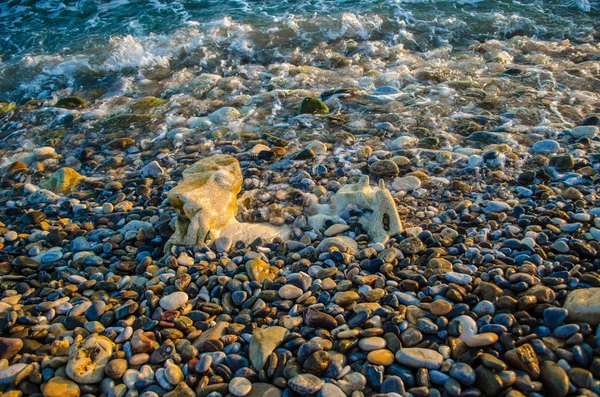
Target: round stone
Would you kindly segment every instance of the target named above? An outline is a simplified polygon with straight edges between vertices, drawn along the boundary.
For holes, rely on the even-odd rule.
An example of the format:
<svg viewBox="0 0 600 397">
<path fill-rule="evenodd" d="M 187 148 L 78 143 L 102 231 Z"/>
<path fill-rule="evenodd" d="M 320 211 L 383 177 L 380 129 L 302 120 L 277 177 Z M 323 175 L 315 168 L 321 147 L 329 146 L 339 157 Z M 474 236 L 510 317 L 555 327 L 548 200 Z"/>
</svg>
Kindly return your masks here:
<svg viewBox="0 0 600 397">
<path fill-rule="evenodd" d="M 165 296 L 160 299 L 159 303 L 162 308 L 166 310 L 176 310 L 182 307 L 188 300 L 188 295 L 184 292 L 178 291 L 166 296 Z"/>
<path fill-rule="evenodd" d="M 127 361 L 124 359 L 114 359 L 107 363 L 105 370 L 106 375 L 113 379 L 120 379 L 123 375 L 127 369 Z"/>
<path fill-rule="evenodd" d="M 359 347 L 364 351 L 371 351 L 385 348 L 386 346 L 386 340 L 380 337 L 368 337 L 359 340 Z"/>
<path fill-rule="evenodd" d="M 421 180 L 415 176 L 410 176 L 400 177 L 395 179 L 392 183 L 392 189 L 399 191 L 410 191 L 419 189 L 421 186 Z"/>
<path fill-rule="evenodd" d="M 374 350 L 370 352 L 367 356 L 367 360 L 371 363 L 377 365 L 382 365 L 386 366 L 390 365 L 394 363 L 394 354 L 390 351 L 386 349 L 377 349 L 379 350 Z"/>
<path fill-rule="evenodd" d="M 4 239 L 8 242 L 12 242 L 16 240 L 17 240 L 18 236 L 17 232 L 13 231 L 9 231 L 4 234 Z"/>
<path fill-rule="evenodd" d="M 436 300 L 430 304 L 430 308 L 429 308 L 431 313 L 437 316 L 443 316 L 449 313 L 452 309 L 452 304 L 444 300 Z"/>
<path fill-rule="evenodd" d="M 325 383 L 321 388 L 317 394 L 317 397 L 346 397 L 346 395 L 338 386 L 331 383 Z"/>
<path fill-rule="evenodd" d="M 79 397 L 81 393 L 78 385 L 74 382 L 68 379 L 61 377 L 54 377 L 45 384 L 42 389 L 44 397 Z"/>
<path fill-rule="evenodd" d="M 303 293 L 302 289 L 299 288 L 294 285 L 289 284 L 282 286 L 279 290 L 279 295 L 282 299 L 291 300 L 296 299 L 302 295 Z"/>
<path fill-rule="evenodd" d="M 561 148 L 560 147 L 559 143 L 554 140 L 540 140 L 542 141 L 535 142 L 531 148 L 531 152 L 535 154 L 550 154 L 559 152 Z"/>
<path fill-rule="evenodd" d="M 319 391 L 323 385 L 323 381 L 315 375 L 309 374 L 303 374 L 295 376 L 288 381 L 288 385 L 292 391 L 304 395 L 312 394 Z"/>
<path fill-rule="evenodd" d="M 252 389 L 252 383 L 248 379 L 241 377 L 234 377 L 230 382 L 228 388 L 231 394 L 235 396 L 240 397 L 247 395 Z"/>
<path fill-rule="evenodd" d="M 371 173 L 376 176 L 393 176 L 398 175 L 399 169 L 396 163 L 390 160 L 380 160 L 373 163 L 369 168 Z"/>
<path fill-rule="evenodd" d="M 446 280 L 450 281 L 449 282 L 461 285 L 465 285 L 471 283 L 472 279 L 470 275 L 454 272 L 450 271 L 452 272 L 447 272 L 445 275 Z"/>
</svg>

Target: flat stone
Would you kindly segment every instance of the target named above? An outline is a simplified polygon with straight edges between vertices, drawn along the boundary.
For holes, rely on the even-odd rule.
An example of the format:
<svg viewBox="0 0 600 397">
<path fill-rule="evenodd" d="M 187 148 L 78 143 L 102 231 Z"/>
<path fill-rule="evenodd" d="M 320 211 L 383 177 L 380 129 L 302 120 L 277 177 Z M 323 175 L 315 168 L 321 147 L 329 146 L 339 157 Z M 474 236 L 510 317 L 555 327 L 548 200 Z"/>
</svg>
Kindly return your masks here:
<svg viewBox="0 0 600 397">
<path fill-rule="evenodd" d="M 490 345 L 498 341 L 498 335 L 494 333 L 488 332 L 487 333 L 477 334 L 466 340 L 467 346 L 472 347 L 481 347 Z"/>
<path fill-rule="evenodd" d="M 363 338 L 359 340 L 359 347 L 364 351 L 370 351 L 375 350 L 382 349 L 386 347 L 386 340 L 380 337 L 366 337 L 368 338 Z"/>
<path fill-rule="evenodd" d="M 178 291 L 171 294 L 164 296 L 160 299 L 159 303 L 162 308 L 166 310 L 177 310 L 183 306 L 189 299 L 187 293 L 180 291 Z"/>
<path fill-rule="evenodd" d="M 303 395 L 307 395 L 315 393 L 319 391 L 323 385 L 323 381 L 315 375 L 309 374 L 302 374 L 296 376 L 292 378 L 288 381 L 288 387 L 295 392 Z"/>
<path fill-rule="evenodd" d="M 504 212 L 508 211 L 510 208 L 509 204 L 505 202 L 501 201 L 488 201 L 485 208 L 485 211 L 493 213 Z"/>
<path fill-rule="evenodd" d="M 431 313 L 437 316 L 443 316 L 449 313 L 452 309 L 453 305 L 450 303 L 444 300 L 437 300 L 433 302 L 430 305 L 429 309 Z"/>
<path fill-rule="evenodd" d="M 367 356 L 368 361 L 373 364 L 378 365 L 388 366 L 394 363 L 394 354 L 390 350 L 384 349 L 377 349 L 379 350 L 374 350 L 370 352 Z"/>
<path fill-rule="evenodd" d="M 598 133 L 599 130 L 597 126 L 586 125 L 584 126 L 578 126 L 574 128 L 571 130 L 571 134 L 573 137 L 580 138 L 591 138 L 595 137 Z"/>
<path fill-rule="evenodd" d="M 7 385 L 16 383 L 17 379 L 22 377 L 22 373 L 29 368 L 29 373 L 34 368 L 30 365 L 22 363 L 18 363 L 9 366 L 0 370 L 0 385 Z"/>
<path fill-rule="evenodd" d="M 360 297 L 358 293 L 354 291 L 344 291 L 346 292 L 341 292 L 335 295 L 335 303 L 341 306 L 347 306 L 357 301 Z"/>
<path fill-rule="evenodd" d="M 535 142 L 530 149 L 531 153 L 540 154 L 550 154 L 559 152 L 561 148 L 560 147 L 559 143 L 554 140 L 540 140 L 542 141 Z"/>
<path fill-rule="evenodd" d="M 324 383 L 321 388 L 317 394 L 317 397 L 346 397 L 346 394 L 338 386 L 331 383 Z"/>
<path fill-rule="evenodd" d="M 224 321 L 220 321 L 214 326 L 210 328 L 201 334 L 193 343 L 194 347 L 198 348 L 205 342 L 211 340 L 219 340 L 225 333 L 229 324 Z"/>
<path fill-rule="evenodd" d="M 317 250 L 322 253 L 325 252 L 329 252 L 330 247 L 336 247 L 339 251 L 343 252 L 347 252 L 353 255 L 358 252 L 358 245 L 355 240 L 345 236 L 335 236 L 333 237 L 329 237 L 322 240 L 317 247 Z"/>
<path fill-rule="evenodd" d="M 400 177 L 395 179 L 392 183 L 392 188 L 397 191 L 411 191 L 419 189 L 421 186 L 421 180 L 415 176 L 410 176 Z"/>
<path fill-rule="evenodd" d="M 428 349 L 412 347 L 413 348 L 401 348 L 396 354 L 396 359 L 399 363 L 412 368 L 419 368 L 436 369 L 440 368 L 444 360 L 442 355 L 436 351 Z"/>
<path fill-rule="evenodd" d="M 472 278 L 470 275 L 458 273 L 457 272 L 449 271 L 450 272 L 446 272 L 444 276 L 449 282 L 461 285 L 465 285 L 470 283 L 472 282 Z"/>
<path fill-rule="evenodd" d="M 157 161 L 152 161 L 143 167 L 140 172 L 141 176 L 145 178 L 157 176 L 164 173 L 165 171 L 160 165 Z"/>
<path fill-rule="evenodd" d="M 299 288 L 294 285 L 288 284 L 283 286 L 279 289 L 279 295 L 282 299 L 291 300 L 296 299 L 302 295 L 303 293 L 302 289 Z"/>
<path fill-rule="evenodd" d="M 238 397 L 242 397 L 247 395 L 251 391 L 252 387 L 252 383 L 248 379 L 241 377 L 234 377 L 229 383 L 228 387 L 231 394 Z"/>
<path fill-rule="evenodd" d="M 267 383 L 263 383 L 257 382 L 259 383 L 253 383 L 251 391 L 245 397 L 282 397 L 282 390 L 273 385 Z M 233 394 L 228 394 L 227 397 L 233 397 Z"/>
<path fill-rule="evenodd" d="M 567 320 L 571 322 L 579 322 L 588 323 L 592 325 L 598 325 L 600 322 L 600 288 L 590 288 L 586 289 L 581 289 L 570 291 L 565 300 L 563 307 L 568 310 Z"/>
<path fill-rule="evenodd" d="M 331 237 L 345 232 L 351 228 L 347 225 L 343 224 L 335 224 L 331 226 L 326 230 L 325 229 L 324 235 L 327 237 Z"/>
<path fill-rule="evenodd" d="M 253 365 L 256 370 L 261 370 L 264 366 L 269 356 L 290 332 L 285 327 L 273 326 L 272 327 L 264 328 L 258 330 L 253 333 L 250 340 L 249 353 L 249 357 Z"/>
</svg>

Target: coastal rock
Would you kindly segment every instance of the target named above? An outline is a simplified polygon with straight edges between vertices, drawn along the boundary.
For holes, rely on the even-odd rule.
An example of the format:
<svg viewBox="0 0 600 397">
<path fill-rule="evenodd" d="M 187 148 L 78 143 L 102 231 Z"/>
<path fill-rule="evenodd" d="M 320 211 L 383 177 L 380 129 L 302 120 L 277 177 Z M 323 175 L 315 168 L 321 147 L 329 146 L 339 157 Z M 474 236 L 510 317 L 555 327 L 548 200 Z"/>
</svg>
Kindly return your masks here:
<svg viewBox="0 0 600 397">
<path fill-rule="evenodd" d="M 531 148 L 530 152 L 537 154 L 551 154 L 559 152 L 561 148 L 560 147 L 559 143 L 554 140 L 540 140 L 542 141 L 535 142 Z"/>
<path fill-rule="evenodd" d="M 364 210 L 363 215 L 359 218 L 360 223 L 364 226 L 371 238 L 376 242 L 386 242 L 392 236 L 401 233 L 403 229 L 394 200 L 389 190 L 385 188 L 383 180 L 380 180 L 378 188 L 374 190 L 369 184 L 369 176 L 362 176 L 358 183 L 345 185 L 337 191 L 331 199 L 330 205 L 326 207 L 321 206 L 313 207 L 313 212 L 338 215 L 350 205 L 354 205 Z"/>
<path fill-rule="evenodd" d="M 578 126 L 572 129 L 571 131 L 571 135 L 576 138 L 591 138 L 595 137 L 598 133 L 599 129 L 597 126 L 587 125 L 581 125 L 583 126 Z"/>
<path fill-rule="evenodd" d="M 82 342 L 80 346 L 74 345 L 71 347 L 67 364 L 66 372 L 69 377 L 78 383 L 87 384 L 100 382 L 104 377 L 104 369 L 112 354 L 114 347 L 114 343 L 108 337 L 92 334 Z"/>
<path fill-rule="evenodd" d="M 309 374 L 301 374 L 290 379 L 288 383 L 289 388 L 300 395 L 309 395 L 315 393 L 319 391 L 323 385 L 323 381 L 315 375 Z"/>
<path fill-rule="evenodd" d="M 267 383 L 254 382 L 250 391 L 245 397 L 281 397 L 282 393 L 281 389 L 277 388 L 277 387 Z M 231 397 L 234 395 L 231 394 L 226 397 Z"/>
<path fill-rule="evenodd" d="M 268 240 L 278 237 L 286 238 L 290 230 L 285 227 L 277 227 L 267 224 L 259 224 L 239 223 L 235 218 L 237 211 L 237 196 L 241 190 L 242 178 L 240 167 L 236 159 L 227 155 L 215 155 L 198 161 L 183 172 L 183 178 L 178 185 L 169 191 L 167 197 L 176 210 L 178 215 L 175 232 L 166 244 L 167 251 L 174 245 L 182 245 L 193 248 L 205 242 L 210 242 L 220 236 L 227 236 L 233 241 L 253 241 L 259 237 Z"/>
<path fill-rule="evenodd" d="M 58 170 L 46 181 L 40 183 L 40 187 L 51 191 L 58 194 L 68 194 L 75 190 L 85 178 L 72 168 L 64 167 Z"/>
<path fill-rule="evenodd" d="M 77 97 L 65 97 L 60 99 L 56 102 L 54 106 L 58 108 L 69 109 L 79 109 L 87 107 L 88 105 L 87 101 L 81 98 Z"/>
</svg>

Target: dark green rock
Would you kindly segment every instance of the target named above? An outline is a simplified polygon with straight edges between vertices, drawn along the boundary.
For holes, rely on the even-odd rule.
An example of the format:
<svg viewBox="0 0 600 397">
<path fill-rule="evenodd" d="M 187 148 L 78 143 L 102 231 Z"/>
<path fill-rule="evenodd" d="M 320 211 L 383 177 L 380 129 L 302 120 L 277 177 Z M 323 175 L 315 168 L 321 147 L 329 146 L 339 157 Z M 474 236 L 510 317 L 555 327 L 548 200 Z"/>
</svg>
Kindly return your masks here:
<svg viewBox="0 0 600 397">
<path fill-rule="evenodd" d="M 328 114 L 329 110 L 325 103 L 317 98 L 313 97 L 307 97 L 303 99 L 300 105 L 299 114 Z"/>
<path fill-rule="evenodd" d="M 55 107 L 59 108 L 68 109 L 75 109 L 84 108 L 88 106 L 88 104 L 84 99 L 77 97 L 66 97 L 60 99 L 56 102 Z"/>
</svg>

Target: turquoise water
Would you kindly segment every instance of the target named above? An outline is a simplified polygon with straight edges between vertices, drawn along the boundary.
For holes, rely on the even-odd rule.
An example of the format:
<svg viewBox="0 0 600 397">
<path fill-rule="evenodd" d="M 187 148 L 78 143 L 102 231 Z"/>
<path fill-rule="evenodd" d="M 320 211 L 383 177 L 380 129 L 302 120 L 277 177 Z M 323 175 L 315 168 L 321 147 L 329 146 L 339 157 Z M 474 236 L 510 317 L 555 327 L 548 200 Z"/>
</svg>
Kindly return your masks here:
<svg viewBox="0 0 600 397">
<path fill-rule="evenodd" d="M 443 48 L 456 52 L 490 39 L 506 40 L 518 35 L 552 41 L 568 39 L 577 44 L 598 42 L 598 13 L 595 4 L 582 0 L 566 3 L 538 0 L 506 1 L 419 1 L 415 0 L 377 1 L 316 1 L 308 0 L 230 1 L 104 0 L 56 1 L 4 1 L 0 7 L 0 53 L 0 97 L 21 103 L 31 98 L 48 99 L 62 95 L 100 89 L 104 92 L 124 92 L 123 86 L 144 78 L 151 73 L 171 74 L 181 70 L 225 75 L 240 64 L 285 62 L 318 66 L 325 47 L 347 57 L 353 56 L 367 45 L 392 48 L 400 45 L 416 54 Z"/>
</svg>

